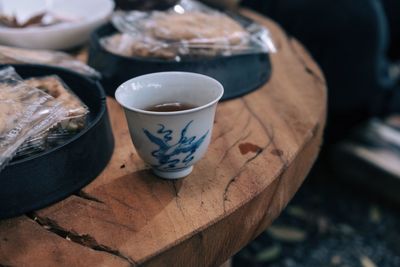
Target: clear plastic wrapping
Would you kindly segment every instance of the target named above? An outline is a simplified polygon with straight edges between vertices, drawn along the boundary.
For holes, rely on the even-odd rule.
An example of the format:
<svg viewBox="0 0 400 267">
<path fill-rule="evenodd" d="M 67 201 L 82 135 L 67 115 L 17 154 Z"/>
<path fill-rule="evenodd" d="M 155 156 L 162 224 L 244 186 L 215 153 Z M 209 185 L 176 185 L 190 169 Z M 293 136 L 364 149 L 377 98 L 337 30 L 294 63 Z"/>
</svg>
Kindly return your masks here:
<svg viewBox="0 0 400 267">
<path fill-rule="evenodd" d="M 87 114 L 89 113 L 89 109 L 72 91 L 58 76 L 54 75 L 49 75 L 51 76 L 36 77 L 25 80 L 25 81 L 29 86 L 37 88 L 52 96 L 57 101 L 61 103 L 63 107 L 66 111 L 66 116 L 57 126 L 52 129 L 52 134 L 58 133 L 62 134 L 69 133 L 74 133 L 81 130 L 85 127 L 86 123 Z"/>
<path fill-rule="evenodd" d="M 18 148 L 13 159 L 18 159 L 20 158 L 29 156 L 43 151 L 47 149 L 48 148 L 47 139 L 49 131 L 50 130 L 45 130 L 28 139 L 19 147 Z"/>
<path fill-rule="evenodd" d="M 179 61 L 184 57 L 197 57 L 228 56 L 242 54 L 265 52 L 275 52 L 275 48 L 268 30 L 260 25 L 236 15 L 229 15 L 210 8 L 198 2 L 190 0 L 181 0 L 172 8 L 164 12 L 158 11 L 143 12 L 139 11 L 132 11 L 128 12 L 122 11 L 115 12 L 112 18 L 113 25 L 117 28 L 119 32 L 110 36 L 105 37 L 100 41 L 103 47 L 113 53 L 127 56 L 160 58 Z"/>
<path fill-rule="evenodd" d="M 39 133 L 25 141 L 18 149 L 15 157 L 18 158 L 26 157 L 51 148 L 63 143 L 78 132 L 85 128 L 89 111 L 88 107 L 82 102 L 62 80 L 61 78 L 56 75 L 48 75 L 50 76 L 35 77 L 24 80 L 27 85 L 39 89 L 53 97 L 55 101 L 59 102 L 65 111 L 64 117 L 60 118 L 59 122 L 50 129 Z"/>
<path fill-rule="evenodd" d="M 101 77 L 100 73 L 95 70 L 82 62 L 67 54 L 66 53 L 47 50 L 38 50 L 26 49 L 11 47 L 0 45 L 0 64 L 19 64 L 23 63 L 28 64 L 41 64 L 55 66 L 70 69 L 77 72 L 90 77 L 100 78 Z"/>
<path fill-rule="evenodd" d="M 16 153 L 19 147 L 27 140 L 44 132 L 52 127 L 62 120 L 66 115 L 65 111 L 60 102 L 55 101 L 53 97 L 38 89 L 28 86 L 16 72 L 12 67 L 6 67 L 0 70 L 0 171 Z"/>
</svg>

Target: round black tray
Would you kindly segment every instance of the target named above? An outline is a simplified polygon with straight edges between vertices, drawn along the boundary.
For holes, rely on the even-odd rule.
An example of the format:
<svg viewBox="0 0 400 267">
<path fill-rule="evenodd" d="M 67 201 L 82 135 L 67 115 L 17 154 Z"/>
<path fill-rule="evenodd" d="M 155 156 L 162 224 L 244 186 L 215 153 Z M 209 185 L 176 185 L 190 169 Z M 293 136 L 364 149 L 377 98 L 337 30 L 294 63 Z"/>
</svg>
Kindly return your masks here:
<svg viewBox="0 0 400 267">
<path fill-rule="evenodd" d="M 88 64 L 100 71 L 103 77 L 102 83 L 108 95 L 114 96 L 115 91 L 118 86 L 127 80 L 140 75 L 156 72 L 171 71 L 183 71 L 194 72 L 210 76 L 221 82 L 225 90 L 222 100 L 229 99 L 243 95 L 256 89 L 266 82 L 269 78 L 271 73 L 271 65 L 268 53 L 262 53 L 228 56 L 224 57 L 220 56 L 210 58 L 188 59 L 183 59 L 179 62 L 156 59 L 120 56 L 112 53 L 104 49 L 99 41 L 102 37 L 109 36 L 117 31 L 111 24 L 105 24 L 91 34 Z"/>
<path fill-rule="evenodd" d="M 112 154 L 114 146 L 114 141 L 106 107 L 106 99 L 104 91 L 99 83 L 74 72 L 59 68 L 36 65 L 14 65 L 17 72 L 24 78 L 55 74 L 61 77 L 62 79 L 90 109 L 88 126 L 78 134 L 62 145 L 40 154 L 17 161 L 11 162 L 0 174 L 0 218 L 11 217 L 41 208 L 62 199 L 83 187 L 91 181 L 104 169 Z"/>
</svg>

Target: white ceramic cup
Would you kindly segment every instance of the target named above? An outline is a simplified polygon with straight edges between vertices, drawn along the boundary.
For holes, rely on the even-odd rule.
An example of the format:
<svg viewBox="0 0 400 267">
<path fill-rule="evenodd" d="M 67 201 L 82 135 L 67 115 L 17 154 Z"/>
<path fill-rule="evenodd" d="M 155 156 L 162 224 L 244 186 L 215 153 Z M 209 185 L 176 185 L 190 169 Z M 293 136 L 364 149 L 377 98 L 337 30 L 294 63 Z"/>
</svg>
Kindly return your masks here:
<svg viewBox="0 0 400 267">
<path fill-rule="evenodd" d="M 176 179 L 184 177 L 191 173 L 194 164 L 204 156 L 210 142 L 217 103 L 223 94 L 223 87 L 217 80 L 201 74 L 182 72 L 161 72 L 141 76 L 131 79 L 119 86 L 115 94 L 116 99 L 124 108 L 132 141 L 140 157 L 151 166 L 156 175 L 168 179 Z M 147 111 L 146 108 L 160 104 L 176 102 L 195 106 L 195 108 L 180 111 L 164 112 Z"/>
</svg>

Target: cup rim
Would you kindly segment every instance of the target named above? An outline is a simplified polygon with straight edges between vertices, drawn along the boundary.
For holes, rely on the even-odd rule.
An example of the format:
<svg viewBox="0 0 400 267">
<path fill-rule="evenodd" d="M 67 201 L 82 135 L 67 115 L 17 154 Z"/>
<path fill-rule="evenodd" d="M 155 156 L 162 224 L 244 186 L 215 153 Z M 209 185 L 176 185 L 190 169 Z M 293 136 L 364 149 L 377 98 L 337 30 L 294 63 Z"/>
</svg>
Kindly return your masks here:
<svg viewBox="0 0 400 267">
<path fill-rule="evenodd" d="M 167 71 L 165 72 L 156 72 L 143 75 L 137 76 L 126 81 L 119 86 L 115 92 L 115 98 L 120 105 L 126 109 L 132 111 L 143 114 L 164 116 L 167 115 L 176 115 L 192 113 L 206 108 L 212 106 L 218 102 L 222 97 L 224 92 L 224 88 L 222 84 L 217 80 L 213 78 L 206 75 L 201 74 L 192 72 L 176 71 Z M 155 74 L 164 74 L 173 75 L 180 74 L 196 76 L 209 80 L 216 84 L 220 91 L 219 95 L 212 101 L 208 103 L 195 108 L 179 111 L 166 112 L 150 111 L 128 106 L 123 103 L 118 96 L 118 95 L 122 88 L 136 79 L 154 75 Z"/>
</svg>

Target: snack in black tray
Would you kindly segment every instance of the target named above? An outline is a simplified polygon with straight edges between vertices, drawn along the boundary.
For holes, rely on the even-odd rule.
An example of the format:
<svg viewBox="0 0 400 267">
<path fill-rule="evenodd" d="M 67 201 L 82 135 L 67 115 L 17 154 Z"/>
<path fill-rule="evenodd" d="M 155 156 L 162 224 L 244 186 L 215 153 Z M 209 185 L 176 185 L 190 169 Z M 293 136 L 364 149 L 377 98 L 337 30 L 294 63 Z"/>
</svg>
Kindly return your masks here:
<svg viewBox="0 0 400 267">
<path fill-rule="evenodd" d="M 65 116 L 65 111 L 60 102 L 56 101 L 53 97 L 47 94 L 42 91 L 32 87 L 23 82 L 22 78 L 18 75 L 12 67 L 7 67 L 0 70 L 0 171 L 11 159 L 15 154 L 20 146 L 26 141 L 35 136 L 49 129 L 62 120 Z"/>
<path fill-rule="evenodd" d="M 65 111 L 64 117 L 54 126 L 30 138 L 21 145 L 18 149 L 15 158 L 19 159 L 25 157 L 41 152 L 56 146 L 60 145 L 80 131 L 85 128 L 89 111 L 88 107 L 78 98 L 58 76 L 54 75 L 47 75 L 49 76 L 35 77 L 24 80 L 25 84 L 29 86 L 40 90 L 54 98 L 53 102 L 59 102 Z"/>
<path fill-rule="evenodd" d="M 77 191 L 98 176 L 110 160 L 114 145 L 112 132 L 107 110 L 104 91 L 99 83 L 80 74 L 65 69 L 39 65 L 14 65 L 15 70 L 24 78 L 37 77 L 48 75 L 58 75 L 88 107 L 90 111 L 86 127 L 81 131 L 58 146 L 31 156 L 20 159 L 16 159 L 9 163 L 0 173 L 0 219 L 16 216 L 39 209 L 64 198 Z M 38 91 L 44 94 L 40 89 Z"/>
<path fill-rule="evenodd" d="M 54 75 L 49 75 L 51 76 L 35 77 L 24 80 L 29 86 L 37 88 L 52 96 L 55 100 L 60 102 L 63 107 L 67 112 L 65 118 L 59 125 L 56 130 L 59 132 L 66 132 L 70 133 L 79 131 L 85 127 L 86 119 L 87 115 L 89 111 L 87 106 L 76 96 L 58 76 Z"/>
<path fill-rule="evenodd" d="M 39 64 L 48 65 L 56 67 L 61 67 L 73 70 L 84 75 L 95 78 L 101 78 L 100 74 L 95 70 L 87 65 L 68 54 L 63 52 L 50 50 L 32 49 L 27 49 L 8 46 L 0 45 L 0 64 Z"/>
<path fill-rule="evenodd" d="M 98 70 L 103 76 L 102 83 L 109 95 L 114 96 L 115 90 L 120 84 L 133 77 L 155 72 L 172 71 L 181 71 L 201 73 L 217 79 L 226 89 L 222 101 L 245 94 L 258 88 L 269 79 L 271 72 L 271 66 L 268 53 L 277 52 L 268 29 L 251 19 L 235 13 L 218 11 L 193 0 L 179 0 L 176 5 L 165 11 L 152 11 L 148 12 L 132 11 L 127 12 L 121 11 L 114 12 L 111 23 L 101 27 L 94 32 L 91 37 L 88 61 L 89 65 Z"/>
<path fill-rule="evenodd" d="M 140 13 L 131 13 L 132 16 L 138 15 L 135 19 L 137 34 L 123 32 L 112 35 L 102 40 L 103 46 L 112 53 L 119 54 L 126 56 L 145 57 L 152 57 L 168 59 L 173 59 L 178 56 L 215 56 L 219 54 L 229 54 L 242 49 L 246 49 L 250 39 L 249 33 L 237 22 L 225 14 L 218 12 L 191 11 L 181 14 L 174 12 L 153 12 L 144 18 L 140 18 Z M 118 24 L 118 15 L 116 15 L 116 23 Z"/>
<path fill-rule="evenodd" d="M 260 25 L 233 14 L 229 15 L 206 6 L 194 0 L 181 0 L 173 7 L 165 11 L 132 11 L 128 12 L 122 11 L 115 12 L 112 18 L 112 24 L 118 31 L 100 39 L 100 43 L 109 52 L 127 57 L 154 58 L 176 61 L 180 61 L 185 58 L 211 57 L 274 52 L 275 48 L 269 35 L 269 31 Z"/>
</svg>

